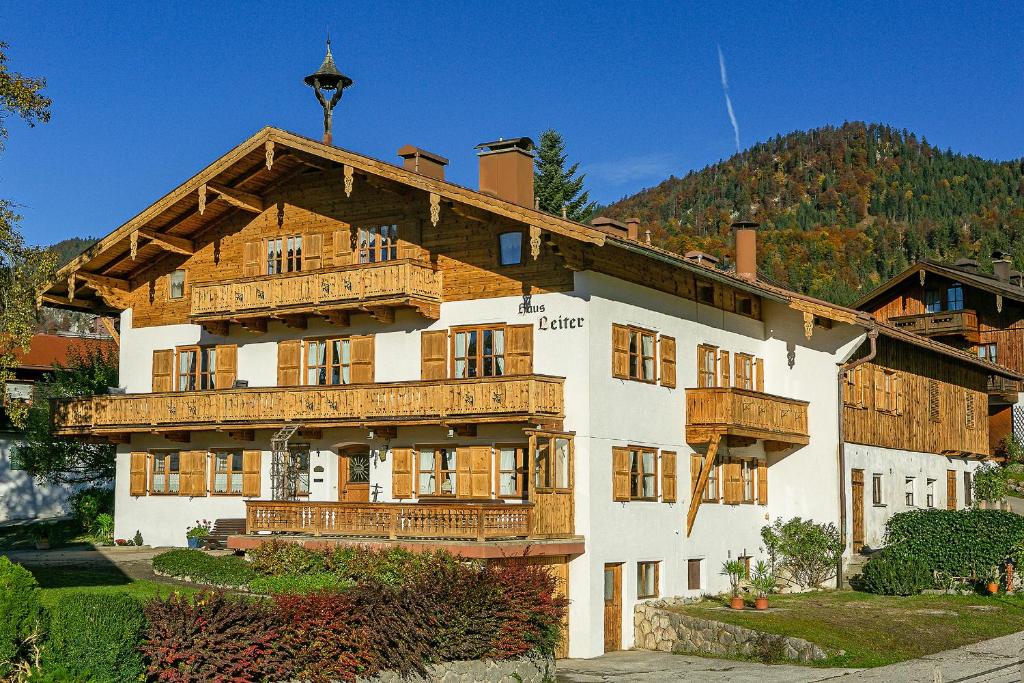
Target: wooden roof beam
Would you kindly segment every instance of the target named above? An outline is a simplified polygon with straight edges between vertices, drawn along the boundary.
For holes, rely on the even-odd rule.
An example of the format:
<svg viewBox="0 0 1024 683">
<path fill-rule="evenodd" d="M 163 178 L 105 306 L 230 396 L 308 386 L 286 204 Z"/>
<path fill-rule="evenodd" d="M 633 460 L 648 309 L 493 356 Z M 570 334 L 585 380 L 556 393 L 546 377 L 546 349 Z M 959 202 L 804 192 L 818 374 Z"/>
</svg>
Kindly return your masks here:
<svg viewBox="0 0 1024 683">
<path fill-rule="evenodd" d="M 164 234 L 148 228 L 140 228 L 138 231 L 139 235 L 145 237 L 158 246 L 168 251 L 185 255 L 192 255 L 195 251 L 195 246 L 193 240 Z"/>
<path fill-rule="evenodd" d="M 248 192 L 216 183 L 207 183 L 204 188 L 209 191 L 217 194 L 219 198 L 238 208 L 256 213 L 261 213 L 265 210 L 266 206 L 263 198 Z"/>
<path fill-rule="evenodd" d="M 119 290 L 126 292 L 130 291 L 130 285 L 128 280 L 84 271 L 77 271 L 76 276 L 91 285 L 97 285 L 104 288 Z"/>
</svg>

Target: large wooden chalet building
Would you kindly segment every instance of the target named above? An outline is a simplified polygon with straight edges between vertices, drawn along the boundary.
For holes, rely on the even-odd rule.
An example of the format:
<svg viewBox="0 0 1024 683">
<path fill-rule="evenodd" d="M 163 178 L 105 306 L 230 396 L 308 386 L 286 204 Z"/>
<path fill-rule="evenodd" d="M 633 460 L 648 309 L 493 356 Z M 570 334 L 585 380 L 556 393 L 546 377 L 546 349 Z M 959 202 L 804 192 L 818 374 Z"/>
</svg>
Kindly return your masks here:
<svg viewBox="0 0 1024 683">
<path fill-rule="evenodd" d="M 185 529 L 198 519 L 245 518 L 247 533 L 230 540 L 239 549 L 276 537 L 315 542 L 398 544 L 415 549 L 443 547 L 467 557 L 496 560 L 520 554 L 551 565 L 571 600 L 565 653 L 581 658 L 635 645 L 632 608 L 639 599 L 723 590 L 722 561 L 762 558 L 760 528 L 774 518 L 797 516 L 842 524 L 851 546 L 878 545 L 886 516 L 909 507 L 969 505 L 971 473 L 990 452 L 987 389 L 990 378 L 1022 379 L 1002 366 L 852 311 L 798 295 L 756 279 L 756 228 L 738 225 L 738 272 L 726 272 L 646 244 L 637 222 L 581 224 L 534 209 L 532 143 L 523 137 L 481 144 L 479 190 L 446 182 L 443 156 L 404 146 L 395 165 L 267 127 L 164 196 L 66 266 L 43 297 L 51 305 L 120 314 L 120 392 L 57 405 L 59 433 L 117 442 L 116 535 L 130 538 L 138 529 L 151 545 L 185 545 Z"/>
</svg>

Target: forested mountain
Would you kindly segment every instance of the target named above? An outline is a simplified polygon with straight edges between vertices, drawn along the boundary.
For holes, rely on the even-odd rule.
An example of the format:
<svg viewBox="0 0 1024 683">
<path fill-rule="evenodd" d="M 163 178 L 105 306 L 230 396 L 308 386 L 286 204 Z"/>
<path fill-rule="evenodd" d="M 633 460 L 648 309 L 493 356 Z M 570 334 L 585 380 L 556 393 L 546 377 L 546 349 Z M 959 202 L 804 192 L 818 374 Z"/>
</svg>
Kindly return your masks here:
<svg viewBox="0 0 1024 683">
<path fill-rule="evenodd" d="M 679 253 L 695 248 L 731 261 L 733 253 L 730 223 L 738 217 L 760 221 L 759 268 L 764 275 L 800 291 L 839 303 L 848 303 L 921 257 L 953 260 L 962 256 L 977 257 L 988 270 L 992 251 L 1010 252 L 1017 268 L 1024 268 L 1024 161 L 996 162 L 939 149 L 909 132 L 882 125 L 857 122 L 779 136 L 707 168 L 662 183 L 606 207 L 604 214 L 620 219 L 636 215 L 651 229 L 654 243 Z"/>
<path fill-rule="evenodd" d="M 57 255 L 58 266 L 62 266 L 81 254 L 85 250 L 95 243 L 97 239 L 91 238 L 70 237 L 50 246 L 49 250 L 53 252 Z"/>
</svg>

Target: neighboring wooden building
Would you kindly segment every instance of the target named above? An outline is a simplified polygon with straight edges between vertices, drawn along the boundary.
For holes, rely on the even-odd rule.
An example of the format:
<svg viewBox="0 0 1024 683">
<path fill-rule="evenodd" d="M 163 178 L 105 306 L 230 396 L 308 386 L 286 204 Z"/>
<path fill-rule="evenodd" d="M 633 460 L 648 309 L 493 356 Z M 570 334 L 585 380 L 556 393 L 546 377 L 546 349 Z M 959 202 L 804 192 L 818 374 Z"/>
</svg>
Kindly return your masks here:
<svg viewBox="0 0 1024 683">
<path fill-rule="evenodd" d="M 912 436 L 892 441 L 879 423 L 847 417 L 840 391 L 840 369 L 878 337 L 881 351 L 861 372 L 899 372 L 906 404 L 893 409 L 909 428 L 934 374 L 947 409 L 1003 370 L 968 354 L 877 322 L 862 312 L 836 307 L 760 282 L 750 266 L 733 275 L 641 242 L 638 222 L 583 225 L 534 210 L 530 141 L 512 138 L 482 145 L 479 192 L 445 182 L 443 157 L 410 147 L 401 148 L 402 165 L 393 165 L 267 127 L 118 228 L 61 271 L 43 299 L 53 305 L 121 314 L 121 377 L 126 392 L 61 403 L 54 410 L 61 433 L 116 441 L 118 448 L 116 534 L 131 536 L 138 528 L 152 544 L 183 545 L 185 528 L 197 519 L 245 517 L 248 534 L 231 539 L 233 547 L 252 547 L 277 532 L 301 542 L 400 544 L 418 549 L 443 547 L 468 557 L 496 560 L 525 554 L 556 569 L 570 598 L 567 654 L 582 657 L 636 644 L 631 608 L 640 599 L 725 589 L 719 567 L 729 557 L 756 561 L 765 520 L 795 516 L 840 523 L 853 509 L 839 503 L 848 482 L 840 429 L 856 430 L 870 452 L 846 454 L 853 461 L 887 458 L 886 472 L 942 465 L 969 473 L 987 453 L 987 414 L 981 410 L 972 428 L 933 438 Z M 752 263 L 756 243 L 751 226 L 740 226 L 743 263 Z"/>
<path fill-rule="evenodd" d="M 1009 260 L 997 258 L 994 264 L 995 271 L 992 275 L 980 272 L 976 260 L 962 259 L 951 265 L 928 260 L 919 262 L 861 298 L 854 306 L 903 330 L 938 340 L 1019 373 L 1024 373 L 1024 274 L 1011 269 Z M 1000 450 L 1006 437 L 1012 434 L 1024 441 L 1024 405 L 1019 404 L 1021 383 L 1006 378 L 992 377 L 987 388 L 987 409 L 991 418 L 990 440 L 993 450 Z"/>
</svg>

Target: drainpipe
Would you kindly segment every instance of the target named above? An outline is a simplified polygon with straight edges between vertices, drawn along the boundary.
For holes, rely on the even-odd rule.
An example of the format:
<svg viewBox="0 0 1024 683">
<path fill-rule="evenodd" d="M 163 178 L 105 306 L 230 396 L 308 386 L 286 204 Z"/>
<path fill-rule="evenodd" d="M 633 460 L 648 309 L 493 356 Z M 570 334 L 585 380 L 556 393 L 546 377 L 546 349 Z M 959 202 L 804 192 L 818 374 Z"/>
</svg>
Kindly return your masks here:
<svg viewBox="0 0 1024 683">
<path fill-rule="evenodd" d="M 847 373 L 859 366 L 874 359 L 877 353 L 877 342 L 878 332 L 876 328 L 871 328 L 867 335 L 870 345 L 869 353 L 863 357 L 841 365 L 839 369 L 837 386 L 838 422 L 838 453 L 839 475 L 839 506 L 841 535 L 844 541 L 844 553 L 847 536 L 846 491 L 846 472 L 843 387 Z M 843 562 L 840 556 L 836 572 L 836 588 L 842 588 L 843 574 Z"/>
</svg>

